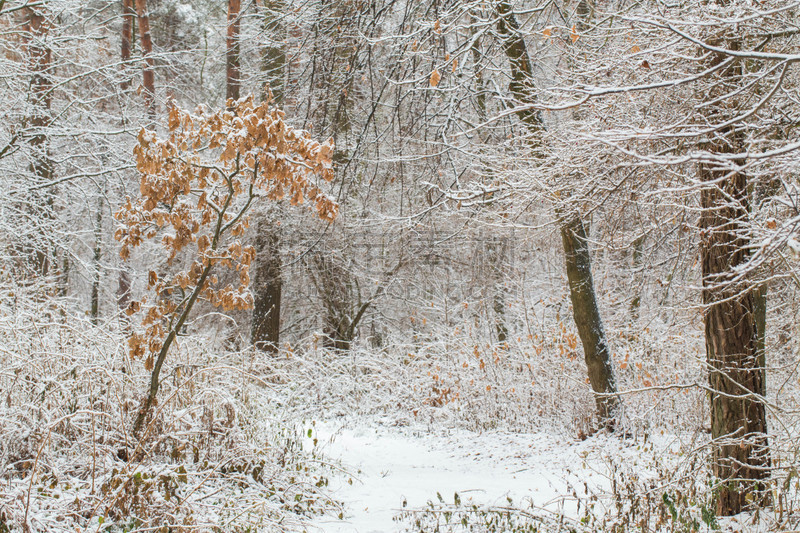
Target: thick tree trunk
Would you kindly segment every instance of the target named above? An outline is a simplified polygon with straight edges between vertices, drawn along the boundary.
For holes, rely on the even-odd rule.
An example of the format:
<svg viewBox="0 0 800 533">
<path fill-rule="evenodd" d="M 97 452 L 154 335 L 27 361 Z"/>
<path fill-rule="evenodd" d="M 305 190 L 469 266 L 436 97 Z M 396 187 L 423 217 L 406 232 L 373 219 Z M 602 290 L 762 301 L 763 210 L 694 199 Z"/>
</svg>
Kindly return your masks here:
<svg viewBox="0 0 800 533">
<path fill-rule="evenodd" d="M 282 266 L 279 247 L 280 239 L 280 233 L 277 227 L 267 219 L 263 219 L 257 228 L 257 233 L 254 245 L 256 252 L 255 275 L 253 283 L 254 303 L 251 330 L 251 341 L 257 349 L 268 352 L 277 353 L 279 349 L 281 316 L 280 312 L 282 288 Z"/>
<path fill-rule="evenodd" d="M 240 49 L 239 37 L 240 29 L 240 14 L 241 4 L 240 0 L 228 0 L 227 38 L 226 55 L 226 100 L 231 99 L 238 100 L 240 96 L 240 57 L 239 53 Z"/>
<path fill-rule="evenodd" d="M 147 4 L 147 0 L 135 0 L 140 40 L 145 66 L 143 73 L 143 84 L 145 104 L 147 109 L 149 118 L 154 121 L 156 113 L 155 92 L 154 62 Z"/>
<path fill-rule="evenodd" d="M 575 217 L 561 225 L 561 232 L 574 318 L 582 344 L 590 382 L 592 388 L 596 394 L 595 399 L 601 424 L 613 430 L 620 406 L 619 396 L 614 395 L 617 391 L 611 355 L 600 316 L 594 289 L 586 227 L 581 218 Z"/>
<path fill-rule="evenodd" d="M 310 267 L 310 276 L 318 292 L 320 300 L 325 310 L 323 317 L 323 347 L 340 351 L 349 351 L 355 335 L 355 328 L 367 307 L 363 307 L 361 312 L 356 312 L 350 274 L 336 256 L 320 251 L 311 256 Z"/>
<path fill-rule="evenodd" d="M 719 491 L 717 512 L 721 515 L 736 515 L 760 500 L 756 492 L 761 488 L 760 481 L 769 476 L 770 459 L 768 450 L 766 416 L 763 400 L 765 382 L 759 355 L 755 297 L 753 288 L 730 284 L 730 279 L 735 268 L 748 260 L 748 240 L 745 227 L 748 212 L 747 181 L 745 175 L 703 164 L 700 168 L 700 177 L 707 184 L 701 195 L 703 213 L 700 222 L 702 237 L 701 247 L 706 346 L 709 375 L 713 448 L 713 473 L 723 483 Z M 716 152 L 732 152 L 733 146 L 719 145 Z"/>
<path fill-rule="evenodd" d="M 721 483 L 718 498 L 717 512 L 720 516 L 737 514 L 764 501 L 762 480 L 769 477 L 770 458 L 767 435 L 766 410 L 763 398 L 765 391 L 763 352 L 759 350 L 759 328 L 757 322 L 757 304 L 758 288 L 745 278 L 733 283 L 738 268 L 746 263 L 750 256 L 750 239 L 747 225 L 750 211 L 748 177 L 737 169 L 745 163 L 744 157 L 730 162 L 730 155 L 744 152 L 744 132 L 732 126 L 716 129 L 713 139 L 703 146 L 709 153 L 727 156 L 718 163 L 701 163 L 697 169 L 704 186 L 701 192 L 700 246 L 705 314 L 706 355 L 709 372 L 713 473 Z M 739 61 L 725 67 L 709 94 L 710 98 L 724 98 L 733 87 L 744 83 L 743 63 Z M 705 109 L 706 119 L 712 122 L 724 122 L 732 111 L 724 102 Z M 719 53 L 711 56 L 710 65 L 719 65 L 729 57 Z M 736 50 L 741 44 L 734 40 L 725 47 Z"/>
</svg>

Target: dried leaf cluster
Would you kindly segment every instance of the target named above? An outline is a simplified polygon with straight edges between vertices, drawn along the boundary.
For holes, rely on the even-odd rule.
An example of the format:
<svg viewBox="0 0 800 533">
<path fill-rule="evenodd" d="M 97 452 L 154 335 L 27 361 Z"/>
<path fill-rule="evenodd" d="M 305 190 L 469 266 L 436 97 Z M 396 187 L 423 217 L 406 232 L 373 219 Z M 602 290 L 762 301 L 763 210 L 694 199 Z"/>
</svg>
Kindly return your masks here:
<svg viewBox="0 0 800 533">
<path fill-rule="evenodd" d="M 248 289 L 250 283 L 249 268 L 255 257 L 255 249 L 242 243 L 241 238 L 249 224 L 247 213 L 254 202 L 261 198 L 276 200 L 289 196 L 292 205 L 302 204 L 305 199 L 320 218 L 330 222 L 337 216 L 338 205 L 315 184 L 315 175 L 329 182 L 333 178 L 332 141 L 321 143 L 313 140 L 307 132 L 287 125 L 282 111 L 269 107 L 269 103 L 256 104 L 252 97 L 228 102 L 228 109 L 209 114 L 201 107 L 191 114 L 173 105 L 169 113 L 168 134 L 163 140 L 153 131 L 141 129 L 134 152 L 140 177 L 140 198 L 127 200 L 116 216 L 121 225 L 115 236 L 121 243 L 121 258 L 128 259 L 132 249 L 159 237 L 169 263 L 180 253 L 190 258 L 188 266 L 174 275 L 164 275 L 154 271 L 149 272 L 146 288 L 155 295 L 149 306 L 146 297 L 130 303 L 127 314 L 142 313 L 142 331 L 134 332 L 129 339 L 131 357 L 138 358 L 147 355 L 145 366 L 149 371 L 167 336 L 174 337 L 181 329 L 192 306 L 200 299 L 225 310 L 250 308 L 254 301 Z M 237 282 L 222 285 L 214 267 L 224 267 L 239 273 Z"/>
</svg>

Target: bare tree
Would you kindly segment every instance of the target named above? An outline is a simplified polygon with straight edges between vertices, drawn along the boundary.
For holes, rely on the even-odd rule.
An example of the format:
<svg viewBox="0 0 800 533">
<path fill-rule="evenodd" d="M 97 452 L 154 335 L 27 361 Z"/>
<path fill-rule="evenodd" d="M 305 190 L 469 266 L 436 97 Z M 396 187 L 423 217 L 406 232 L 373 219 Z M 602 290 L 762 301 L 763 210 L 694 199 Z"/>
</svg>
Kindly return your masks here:
<svg viewBox="0 0 800 533">
<path fill-rule="evenodd" d="M 621 404 L 617 389 L 611 353 L 599 311 L 592 274 L 587 225 L 577 210 L 568 205 L 559 209 L 560 229 L 574 318 L 582 344 L 590 383 L 595 393 L 598 416 L 602 425 L 610 429 L 614 428 Z M 534 80 L 532 76 L 532 67 L 526 44 L 509 1 L 496 4 L 498 31 L 504 41 L 504 49 L 510 65 L 511 75 L 509 90 L 520 109 L 516 112 L 520 120 L 526 127 L 532 140 L 532 150 L 539 150 L 544 142 L 545 126 L 535 108 Z"/>
</svg>

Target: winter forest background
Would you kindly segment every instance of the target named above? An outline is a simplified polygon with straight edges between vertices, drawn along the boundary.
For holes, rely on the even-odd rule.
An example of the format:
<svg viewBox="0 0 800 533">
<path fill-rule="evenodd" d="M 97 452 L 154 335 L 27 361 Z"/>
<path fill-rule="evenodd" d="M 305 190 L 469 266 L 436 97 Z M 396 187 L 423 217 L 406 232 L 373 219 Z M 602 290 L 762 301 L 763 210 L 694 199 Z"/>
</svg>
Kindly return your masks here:
<svg viewBox="0 0 800 533">
<path fill-rule="evenodd" d="M 427 502 L 391 501 L 397 531 L 786 531 L 800 528 L 798 303 L 800 246 L 800 3 L 789 0 L 373 0 L 25 0 L 0 2 L 0 531 L 384 531 L 355 528 L 346 493 L 361 473 L 329 452 L 356 427 L 363 434 L 399 435 L 429 445 L 469 434 L 510 460 L 545 465 L 537 450 L 547 442 L 571 462 L 545 503 L 529 498 L 487 501 L 420 485 Z M 593 481 L 575 472 L 581 463 L 596 475 Z M 478 459 L 457 456 L 467 471 Z"/>
</svg>

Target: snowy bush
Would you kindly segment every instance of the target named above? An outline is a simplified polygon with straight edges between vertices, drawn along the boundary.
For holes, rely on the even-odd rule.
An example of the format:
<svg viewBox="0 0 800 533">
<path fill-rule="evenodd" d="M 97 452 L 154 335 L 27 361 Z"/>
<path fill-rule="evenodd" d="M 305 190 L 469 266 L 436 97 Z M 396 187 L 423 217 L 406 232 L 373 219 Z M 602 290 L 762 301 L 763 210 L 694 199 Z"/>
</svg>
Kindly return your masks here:
<svg viewBox="0 0 800 533">
<path fill-rule="evenodd" d="M 169 369 L 156 416 L 140 442 L 131 436 L 131 426 L 148 373 L 128 359 L 123 340 L 125 326 L 112 321 L 93 326 L 85 317 L 74 315 L 68 302 L 39 298 L 34 287 L 3 285 L 0 300 L 0 387 L 4 395 L 0 410 L 0 480 L 0 531 L 141 531 L 166 526 L 175 531 L 189 530 L 230 531 L 236 530 L 281 531 L 300 526 L 302 519 L 335 506 L 323 490 L 328 482 L 315 450 L 302 450 L 299 425 L 272 406 L 271 393 L 250 352 L 219 355 L 208 350 L 209 338 L 184 338 Z"/>
</svg>

